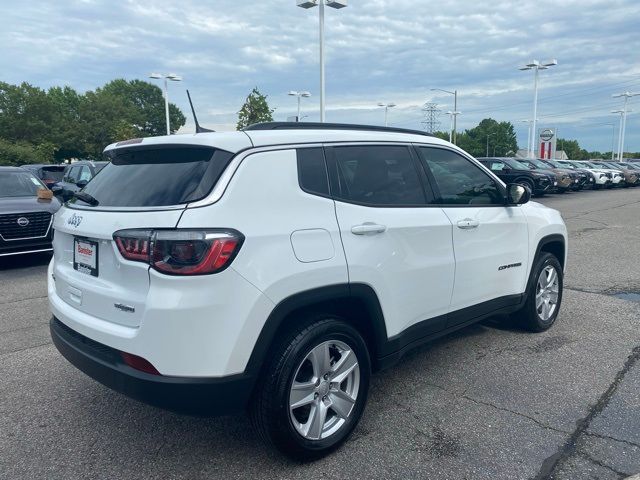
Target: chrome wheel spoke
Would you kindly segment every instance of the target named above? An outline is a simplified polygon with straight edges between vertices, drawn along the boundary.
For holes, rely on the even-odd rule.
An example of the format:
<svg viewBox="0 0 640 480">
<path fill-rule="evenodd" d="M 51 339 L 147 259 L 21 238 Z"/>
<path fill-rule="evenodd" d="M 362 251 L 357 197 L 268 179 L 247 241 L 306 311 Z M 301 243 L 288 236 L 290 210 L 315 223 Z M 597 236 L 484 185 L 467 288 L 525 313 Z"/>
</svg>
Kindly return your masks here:
<svg viewBox="0 0 640 480">
<path fill-rule="evenodd" d="M 345 392 L 341 390 L 333 391 L 328 395 L 330 402 L 330 407 L 340 418 L 345 419 L 348 417 L 355 403 L 355 399 Z"/>
<path fill-rule="evenodd" d="M 539 310 L 541 306 L 542 306 L 544 302 L 543 295 L 544 294 L 540 293 L 536 295 L 536 309 Z"/>
<path fill-rule="evenodd" d="M 338 383 L 342 382 L 353 370 L 358 364 L 357 360 L 354 353 L 350 350 L 341 352 L 341 358 L 333 366 L 331 370 L 331 380 Z"/>
<path fill-rule="evenodd" d="M 540 272 L 537 283 L 536 304 L 536 310 L 540 318 L 544 321 L 549 320 L 555 312 L 559 297 L 560 287 L 559 276 L 558 272 L 554 266 L 549 265 Z"/>
<path fill-rule="evenodd" d="M 308 422 L 305 424 L 306 436 L 308 438 L 316 440 L 321 438 L 322 433 L 326 418 L 328 408 L 323 401 L 319 401 L 314 406 L 310 414 Z"/>
<path fill-rule="evenodd" d="M 557 280 L 557 274 L 555 268 L 552 268 L 549 272 L 547 279 L 547 282 L 546 287 L 548 288 L 552 287 Z"/>
<path fill-rule="evenodd" d="M 290 409 L 295 409 L 313 402 L 315 398 L 316 389 L 316 385 L 315 381 L 303 382 L 294 382 L 291 389 L 290 398 Z"/>
<path fill-rule="evenodd" d="M 329 371 L 330 367 L 330 359 L 329 344 L 330 343 L 326 342 L 314 348 L 310 353 L 308 358 L 311 362 L 313 367 L 314 375 L 319 378 Z"/>
</svg>

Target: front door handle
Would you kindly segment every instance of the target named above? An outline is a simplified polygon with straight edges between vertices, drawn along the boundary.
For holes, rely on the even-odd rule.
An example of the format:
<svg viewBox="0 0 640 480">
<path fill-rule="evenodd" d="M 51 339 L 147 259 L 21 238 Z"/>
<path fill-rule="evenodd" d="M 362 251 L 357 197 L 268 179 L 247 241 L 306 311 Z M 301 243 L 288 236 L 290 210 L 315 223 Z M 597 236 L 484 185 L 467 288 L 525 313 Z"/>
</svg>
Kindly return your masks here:
<svg viewBox="0 0 640 480">
<path fill-rule="evenodd" d="M 386 231 L 386 226 L 377 224 L 370 222 L 365 222 L 365 223 L 351 227 L 351 232 L 356 235 L 366 235 L 382 233 Z"/>
<path fill-rule="evenodd" d="M 470 229 L 477 228 L 479 225 L 479 221 L 474 219 L 468 218 L 464 218 L 466 219 L 460 220 L 457 223 L 458 228 L 463 229 Z"/>
</svg>

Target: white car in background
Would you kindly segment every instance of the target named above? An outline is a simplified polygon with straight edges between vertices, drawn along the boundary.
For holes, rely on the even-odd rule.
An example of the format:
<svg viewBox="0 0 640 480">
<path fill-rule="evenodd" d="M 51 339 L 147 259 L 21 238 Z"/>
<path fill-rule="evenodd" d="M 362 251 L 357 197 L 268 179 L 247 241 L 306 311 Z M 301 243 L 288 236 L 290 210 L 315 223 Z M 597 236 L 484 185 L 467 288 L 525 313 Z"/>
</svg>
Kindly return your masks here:
<svg viewBox="0 0 640 480">
<path fill-rule="evenodd" d="M 595 165 L 587 161 L 582 161 L 574 160 L 576 161 L 571 161 L 571 163 L 594 173 L 596 182 L 595 181 L 594 189 L 601 188 L 611 188 L 615 185 L 619 184 L 622 179 L 624 178 L 619 175 L 614 175 L 614 170 L 603 168 L 600 166 Z"/>
</svg>

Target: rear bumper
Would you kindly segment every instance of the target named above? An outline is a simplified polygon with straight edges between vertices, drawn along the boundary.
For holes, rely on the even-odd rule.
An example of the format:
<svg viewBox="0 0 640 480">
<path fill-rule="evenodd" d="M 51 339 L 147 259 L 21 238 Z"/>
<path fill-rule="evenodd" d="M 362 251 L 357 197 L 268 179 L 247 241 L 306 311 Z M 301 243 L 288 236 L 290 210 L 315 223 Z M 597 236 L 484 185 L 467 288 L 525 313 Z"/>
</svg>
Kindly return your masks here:
<svg viewBox="0 0 640 480">
<path fill-rule="evenodd" d="M 119 351 L 90 339 L 73 330 L 52 316 L 50 323 L 50 331 L 53 342 L 62 355 L 72 364 L 87 375 L 108 387 L 132 398 L 154 406 L 183 413 L 215 416 L 240 413 L 246 408 L 251 394 L 254 382 L 252 377 L 243 373 L 224 377 L 209 378 L 154 375 L 137 370 L 125 364 Z"/>
</svg>

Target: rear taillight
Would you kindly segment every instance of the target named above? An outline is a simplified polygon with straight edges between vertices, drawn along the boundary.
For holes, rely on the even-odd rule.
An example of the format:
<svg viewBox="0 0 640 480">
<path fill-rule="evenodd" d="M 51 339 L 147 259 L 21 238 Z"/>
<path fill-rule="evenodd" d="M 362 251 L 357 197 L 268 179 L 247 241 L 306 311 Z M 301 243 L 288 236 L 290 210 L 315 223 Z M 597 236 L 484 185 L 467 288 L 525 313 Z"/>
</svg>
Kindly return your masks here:
<svg viewBox="0 0 640 480">
<path fill-rule="evenodd" d="M 125 259 L 149 263 L 155 270 L 172 275 L 199 275 L 217 273 L 228 267 L 241 247 L 244 237 L 238 231 L 222 229 L 193 230 L 189 229 L 165 230 L 147 230 L 134 229 L 117 231 L 113 237 L 120 252 Z"/>
</svg>

